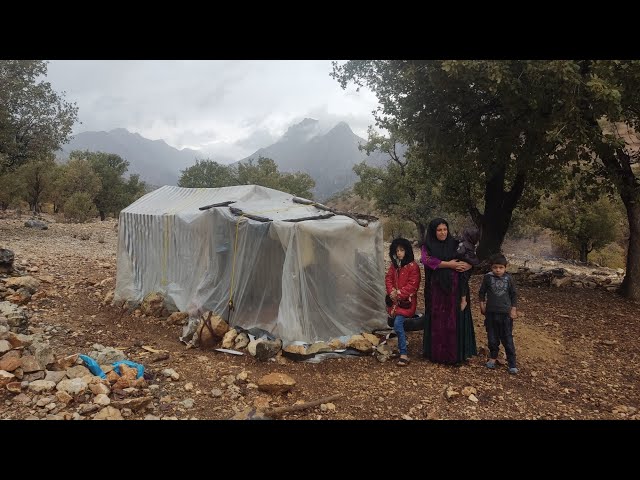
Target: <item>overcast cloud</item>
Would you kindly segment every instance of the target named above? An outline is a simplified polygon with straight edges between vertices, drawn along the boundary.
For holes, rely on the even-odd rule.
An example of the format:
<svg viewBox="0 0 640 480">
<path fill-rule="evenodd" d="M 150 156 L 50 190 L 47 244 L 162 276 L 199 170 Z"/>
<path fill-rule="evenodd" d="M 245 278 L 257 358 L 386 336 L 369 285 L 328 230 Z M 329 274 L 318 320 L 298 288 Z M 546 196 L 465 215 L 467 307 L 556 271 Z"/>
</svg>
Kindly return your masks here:
<svg viewBox="0 0 640 480">
<path fill-rule="evenodd" d="M 346 121 L 355 133 L 366 138 L 367 126 L 373 124 L 372 112 L 377 106 L 377 100 L 370 90 L 355 91 L 355 86 L 342 91 L 337 81 L 330 77 L 331 61 L 266 61 L 226 60 L 220 61 L 118 61 L 56 60 L 49 63 L 47 79 L 56 91 L 66 91 L 66 99 L 76 102 L 79 108 L 79 122 L 74 129 L 74 133 L 85 131 L 106 131 L 116 128 L 124 128 L 153 140 L 162 139 L 176 148 L 191 148 L 201 150 L 204 155 L 222 161 L 238 160 L 276 141 L 290 125 L 308 117 L 320 120 L 322 126 L 328 129 L 340 121 Z"/>
</svg>

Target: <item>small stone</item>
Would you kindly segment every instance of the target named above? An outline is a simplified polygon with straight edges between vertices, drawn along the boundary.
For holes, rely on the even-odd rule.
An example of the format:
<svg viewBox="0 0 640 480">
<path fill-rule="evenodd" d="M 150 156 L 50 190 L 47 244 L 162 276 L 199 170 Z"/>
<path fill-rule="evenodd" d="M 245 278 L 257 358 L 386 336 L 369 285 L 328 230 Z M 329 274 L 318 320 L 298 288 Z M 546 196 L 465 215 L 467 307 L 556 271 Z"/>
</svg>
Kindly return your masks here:
<svg viewBox="0 0 640 480">
<path fill-rule="evenodd" d="M 210 393 L 211 396 L 215 398 L 218 398 L 222 396 L 223 394 L 223 393 L 220 389 L 214 388 L 213 388 Z"/>
</svg>

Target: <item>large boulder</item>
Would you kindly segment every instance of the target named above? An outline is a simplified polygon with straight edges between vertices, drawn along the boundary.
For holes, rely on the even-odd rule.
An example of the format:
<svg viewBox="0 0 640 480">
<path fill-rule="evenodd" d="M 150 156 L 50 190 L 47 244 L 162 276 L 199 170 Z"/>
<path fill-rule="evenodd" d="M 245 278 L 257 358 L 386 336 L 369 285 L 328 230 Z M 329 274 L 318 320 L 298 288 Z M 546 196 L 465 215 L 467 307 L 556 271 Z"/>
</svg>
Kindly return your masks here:
<svg viewBox="0 0 640 480">
<path fill-rule="evenodd" d="M 35 219 L 31 219 L 26 221 L 24 225 L 25 227 L 38 229 L 47 230 L 48 228 L 48 224 L 40 220 Z"/>
<path fill-rule="evenodd" d="M 256 344 L 255 353 L 255 357 L 260 361 L 266 361 L 271 358 L 276 356 L 282 347 L 282 340 L 280 339 L 272 340 L 262 339 Z"/>
<path fill-rule="evenodd" d="M 163 311 L 165 310 L 164 305 L 164 298 L 161 294 L 156 292 L 152 292 L 145 297 L 142 302 L 140 308 L 145 315 L 155 317 L 162 317 Z"/>
<path fill-rule="evenodd" d="M 264 376 L 258 380 L 258 386 L 259 390 L 269 393 L 276 394 L 284 393 L 290 390 L 295 386 L 296 382 L 292 377 L 282 373 L 271 373 Z"/>
<path fill-rule="evenodd" d="M 0 248 L 0 273 L 10 273 L 13 269 L 13 264 L 15 257 L 14 252 L 8 249 Z"/>
<path fill-rule="evenodd" d="M 212 312 L 206 312 L 200 317 L 200 322 L 195 334 L 196 344 L 202 348 L 210 348 L 215 346 L 224 336 L 229 330 L 229 325 L 220 316 L 215 314 Z"/>
<path fill-rule="evenodd" d="M 28 317 L 26 311 L 21 307 L 7 301 L 0 301 L 0 315 L 6 318 L 10 331 L 17 333 L 24 334 L 28 333 Z"/>
<path fill-rule="evenodd" d="M 31 294 L 35 293 L 40 284 L 40 282 L 32 276 L 26 275 L 27 276 L 13 277 L 9 278 L 5 280 L 5 286 L 11 288 L 15 290 L 19 290 L 20 288 L 24 288 Z"/>
</svg>

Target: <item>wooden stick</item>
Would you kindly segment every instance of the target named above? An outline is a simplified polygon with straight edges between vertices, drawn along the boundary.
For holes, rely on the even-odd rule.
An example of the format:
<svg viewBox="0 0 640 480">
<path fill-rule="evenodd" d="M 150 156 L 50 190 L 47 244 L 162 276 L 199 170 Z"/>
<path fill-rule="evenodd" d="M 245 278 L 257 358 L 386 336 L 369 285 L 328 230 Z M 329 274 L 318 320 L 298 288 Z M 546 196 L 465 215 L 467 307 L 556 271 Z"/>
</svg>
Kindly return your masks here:
<svg viewBox="0 0 640 480">
<path fill-rule="evenodd" d="M 288 219 L 282 220 L 285 222 L 298 222 L 310 220 L 318 220 L 330 218 L 336 215 L 332 214 L 334 213 L 329 213 L 327 214 L 309 217 L 303 217 L 295 219 Z"/>
<path fill-rule="evenodd" d="M 336 400 L 342 397 L 342 394 L 338 394 L 308 402 L 289 406 L 279 407 L 268 409 L 264 411 L 264 415 L 269 416 L 301 410 L 317 406 L 318 405 Z"/>
<path fill-rule="evenodd" d="M 241 209 L 234 207 L 229 206 L 229 208 L 232 214 L 239 216 L 243 216 L 247 218 L 262 222 L 270 222 L 273 220 L 272 219 L 265 217 L 260 216 L 251 214 L 245 214 Z"/>
<path fill-rule="evenodd" d="M 211 208 L 218 207 L 227 206 L 233 203 L 235 203 L 235 201 L 225 201 L 227 202 L 222 202 L 205 206 L 201 207 L 199 207 L 199 210 L 206 210 Z"/>
<path fill-rule="evenodd" d="M 377 221 L 379 217 L 375 217 L 375 216 L 357 213 L 352 213 L 339 211 L 321 204 L 316 203 L 299 197 L 292 197 L 292 202 L 307 205 L 313 205 L 315 208 L 333 213 L 336 215 L 341 215 L 346 216 L 353 219 L 357 223 L 363 227 L 367 227 L 369 221 Z"/>
</svg>

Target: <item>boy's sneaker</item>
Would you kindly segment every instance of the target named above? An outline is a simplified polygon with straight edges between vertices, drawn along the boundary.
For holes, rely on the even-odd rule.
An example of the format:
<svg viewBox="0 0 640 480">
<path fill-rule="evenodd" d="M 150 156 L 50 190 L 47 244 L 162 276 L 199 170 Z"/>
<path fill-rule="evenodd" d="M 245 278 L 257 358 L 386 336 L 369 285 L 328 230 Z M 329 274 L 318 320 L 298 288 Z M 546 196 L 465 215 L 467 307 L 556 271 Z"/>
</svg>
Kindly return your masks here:
<svg viewBox="0 0 640 480">
<path fill-rule="evenodd" d="M 515 367 L 510 367 L 512 368 L 508 368 L 510 369 L 508 370 L 510 374 L 517 374 L 519 370 Z"/>
<path fill-rule="evenodd" d="M 485 364 L 487 368 L 491 369 L 495 369 L 496 365 L 496 364 L 495 360 L 490 360 Z"/>
</svg>

